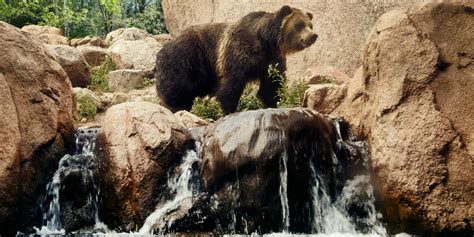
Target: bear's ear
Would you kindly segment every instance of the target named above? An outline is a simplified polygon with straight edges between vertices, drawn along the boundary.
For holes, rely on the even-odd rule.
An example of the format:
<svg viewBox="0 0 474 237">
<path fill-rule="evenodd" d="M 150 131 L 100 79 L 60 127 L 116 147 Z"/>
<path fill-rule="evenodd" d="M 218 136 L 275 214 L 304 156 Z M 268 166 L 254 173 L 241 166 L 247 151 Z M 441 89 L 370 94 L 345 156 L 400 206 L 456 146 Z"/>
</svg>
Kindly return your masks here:
<svg viewBox="0 0 474 237">
<path fill-rule="evenodd" d="M 278 18 L 283 18 L 291 14 L 292 12 L 293 14 L 293 9 L 289 6 L 287 5 L 285 5 L 277 11 L 277 14 Z"/>
<path fill-rule="evenodd" d="M 313 18 L 313 14 L 309 12 L 307 12 L 307 14 L 311 21 Z"/>
</svg>

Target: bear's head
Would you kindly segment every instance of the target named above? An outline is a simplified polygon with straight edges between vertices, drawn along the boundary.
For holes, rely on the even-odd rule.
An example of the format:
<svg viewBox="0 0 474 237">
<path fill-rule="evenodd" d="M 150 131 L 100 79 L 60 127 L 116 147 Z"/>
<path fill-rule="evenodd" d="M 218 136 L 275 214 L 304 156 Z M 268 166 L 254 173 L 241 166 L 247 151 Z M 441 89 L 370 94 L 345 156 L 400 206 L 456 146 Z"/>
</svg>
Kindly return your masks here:
<svg viewBox="0 0 474 237">
<path fill-rule="evenodd" d="M 313 31 L 313 25 L 311 21 L 313 17 L 312 13 L 307 12 L 303 12 L 302 10 L 290 7 L 291 6 L 284 6 L 276 12 L 277 19 L 281 20 L 280 31 L 280 36 L 278 40 L 279 47 L 283 55 L 285 55 L 300 51 L 310 46 L 315 42 L 318 37 Z"/>
</svg>

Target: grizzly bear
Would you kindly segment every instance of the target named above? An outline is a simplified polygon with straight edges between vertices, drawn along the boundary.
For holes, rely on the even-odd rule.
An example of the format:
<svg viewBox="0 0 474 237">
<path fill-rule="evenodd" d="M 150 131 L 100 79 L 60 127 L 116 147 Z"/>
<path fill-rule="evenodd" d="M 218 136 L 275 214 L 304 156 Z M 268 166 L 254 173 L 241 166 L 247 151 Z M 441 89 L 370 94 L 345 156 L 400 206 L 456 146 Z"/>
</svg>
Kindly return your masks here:
<svg viewBox="0 0 474 237">
<path fill-rule="evenodd" d="M 195 98 L 208 95 L 215 96 L 220 103 L 225 114 L 235 112 L 241 95 L 247 83 L 253 80 L 260 80 L 258 95 L 265 107 L 275 107 L 279 99 L 277 93 L 281 83 L 268 76 L 268 65 L 277 65 L 277 69 L 283 73 L 286 69 L 286 56 L 311 46 L 316 40 L 317 36 L 312 30 L 312 14 L 289 6 L 284 6 L 278 11 L 271 13 L 261 11 L 249 13 L 238 21 L 232 24 L 219 23 L 196 26 L 189 28 L 173 40 L 165 44 L 157 55 L 155 75 L 156 79 L 157 92 L 162 104 L 174 112 L 181 110 L 190 110 Z"/>
</svg>

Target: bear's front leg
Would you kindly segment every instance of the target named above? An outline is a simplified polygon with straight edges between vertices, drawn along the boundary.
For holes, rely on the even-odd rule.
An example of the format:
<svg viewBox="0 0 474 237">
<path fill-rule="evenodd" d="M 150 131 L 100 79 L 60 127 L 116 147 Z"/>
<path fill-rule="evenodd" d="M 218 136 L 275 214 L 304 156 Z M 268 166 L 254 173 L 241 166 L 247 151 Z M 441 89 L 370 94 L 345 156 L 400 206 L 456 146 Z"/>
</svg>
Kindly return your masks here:
<svg viewBox="0 0 474 237">
<path fill-rule="evenodd" d="M 237 108 L 240 97 L 242 94 L 246 84 L 243 78 L 223 78 L 219 81 L 221 82 L 218 89 L 216 93 L 216 98 L 220 103 L 223 111 L 225 115 L 235 112 Z"/>
<path fill-rule="evenodd" d="M 258 95 L 265 107 L 266 108 L 273 108 L 277 107 L 277 103 L 280 99 L 278 92 L 284 84 L 286 78 L 284 73 L 286 70 L 286 64 L 284 60 L 279 60 L 279 62 L 275 64 L 277 71 L 281 74 L 280 76 L 274 75 L 269 75 L 267 69 L 260 77 L 260 84 L 259 88 Z"/>
</svg>

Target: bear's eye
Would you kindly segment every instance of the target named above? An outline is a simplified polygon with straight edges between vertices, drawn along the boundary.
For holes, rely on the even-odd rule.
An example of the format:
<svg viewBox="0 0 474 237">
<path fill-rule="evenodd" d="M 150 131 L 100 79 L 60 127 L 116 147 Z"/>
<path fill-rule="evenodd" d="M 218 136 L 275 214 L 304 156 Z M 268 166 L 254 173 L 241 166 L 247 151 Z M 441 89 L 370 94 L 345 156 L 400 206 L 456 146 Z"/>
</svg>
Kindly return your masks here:
<svg viewBox="0 0 474 237">
<path fill-rule="evenodd" d="M 298 22 L 295 26 L 296 30 L 300 31 L 301 30 L 305 28 L 305 26 L 304 22 Z"/>
</svg>

